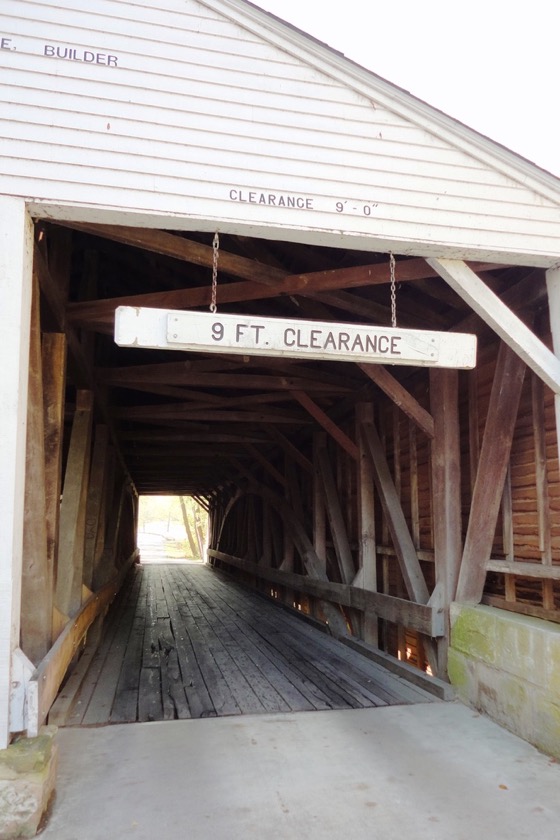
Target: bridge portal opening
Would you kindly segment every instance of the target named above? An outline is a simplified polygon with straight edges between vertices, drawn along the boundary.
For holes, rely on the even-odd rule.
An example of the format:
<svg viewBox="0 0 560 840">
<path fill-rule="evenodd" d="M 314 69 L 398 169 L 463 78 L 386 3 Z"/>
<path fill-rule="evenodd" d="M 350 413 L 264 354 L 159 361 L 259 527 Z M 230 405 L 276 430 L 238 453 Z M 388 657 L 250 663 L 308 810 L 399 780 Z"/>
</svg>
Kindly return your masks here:
<svg viewBox="0 0 560 840">
<path fill-rule="evenodd" d="M 263 613 L 263 595 L 289 608 L 289 621 L 313 622 L 373 657 L 376 663 L 422 681 L 429 670 L 445 680 L 449 627 L 445 618 L 459 566 L 458 546 L 472 517 L 473 488 L 493 462 L 480 456 L 483 446 L 502 435 L 499 406 L 520 399 L 520 422 L 508 425 L 508 447 L 516 434 L 529 452 L 543 454 L 554 425 L 553 398 L 527 375 L 524 386 L 514 359 L 426 261 L 400 253 L 396 260 L 398 327 L 417 332 L 467 330 L 479 334 L 479 354 L 474 371 L 315 358 L 308 350 L 369 349 L 367 323 L 389 331 L 392 318 L 388 254 L 320 244 L 251 238 L 244 231 L 221 234 L 217 318 L 209 335 L 218 352 L 199 344 L 185 353 L 183 321 L 170 331 L 174 347 L 117 346 L 114 339 L 115 312 L 120 306 L 195 312 L 197 324 L 212 302 L 213 237 L 206 232 L 181 232 L 45 220 L 36 226 L 36 279 L 31 356 L 54 411 L 44 417 L 41 388 L 30 391 L 30 436 L 41 438 L 49 421 L 45 476 L 30 484 L 28 510 L 52 507 L 50 520 L 36 516 L 26 538 L 59 537 L 52 602 L 44 599 L 41 629 L 30 575 L 22 615 L 22 648 L 38 664 L 58 635 L 76 633 L 76 647 L 87 637 L 71 616 L 106 617 L 100 656 L 112 646 L 125 657 L 110 673 L 111 686 L 92 685 L 86 723 L 107 712 L 110 722 L 256 708 L 342 707 L 362 702 L 347 682 L 341 701 L 338 683 L 344 664 L 300 665 L 308 642 L 297 641 L 295 627 Z M 485 597 L 513 609 L 527 609 L 501 569 L 516 544 L 516 507 L 524 499 L 525 473 L 513 462 L 493 539 L 496 562 L 485 579 Z M 522 268 L 475 264 L 501 296 L 530 279 L 533 297 L 522 296 L 532 314 L 543 303 L 544 274 Z M 276 340 L 264 330 L 272 320 L 290 324 L 279 332 L 283 343 L 303 356 L 230 352 L 226 317 L 236 320 L 232 339 Z M 149 571 L 149 536 L 158 538 L 176 571 Z M 286 658 L 271 666 L 275 695 L 260 679 L 274 648 Z M 551 611 L 554 589 L 543 587 L 537 609 Z M 319 705 L 304 692 L 312 675 Z M 112 600 L 125 624 L 105 613 Z M 180 675 L 183 682 L 171 704 L 169 691 Z M 145 607 L 143 619 L 132 610 L 138 602 Z M 245 631 L 238 624 L 242 614 L 251 622 Z M 138 558 L 132 584 L 126 574 Z M 188 559 L 197 579 L 185 575 Z M 216 678 L 226 672 L 227 691 Z M 235 635 L 242 646 L 232 653 Z M 247 602 L 249 587 L 257 600 Z M 113 691 L 109 713 L 105 699 Z"/>
<path fill-rule="evenodd" d="M 192 496 L 152 495 L 140 495 L 138 502 L 137 544 L 139 551 L 139 560 L 140 564 L 171 562 L 205 562 L 208 543 L 208 510 Z"/>
</svg>

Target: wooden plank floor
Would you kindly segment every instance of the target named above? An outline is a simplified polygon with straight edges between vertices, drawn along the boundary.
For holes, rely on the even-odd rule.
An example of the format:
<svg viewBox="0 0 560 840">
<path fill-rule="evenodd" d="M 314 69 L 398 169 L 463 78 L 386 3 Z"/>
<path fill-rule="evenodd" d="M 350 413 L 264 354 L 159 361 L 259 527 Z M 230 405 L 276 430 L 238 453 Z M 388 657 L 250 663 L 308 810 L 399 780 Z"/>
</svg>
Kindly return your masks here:
<svg viewBox="0 0 560 840">
<path fill-rule="evenodd" d="M 432 701 L 436 698 L 360 655 L 278 606 L 249 591 L 202 564 L 154 564 L 134 568 L 130 582 L 109 613 L 102 642 L 94 656 L 74 702 L 66 716 L 65 725 L 87 725 L 257 713 L 359 708 Z"/>
</svg>

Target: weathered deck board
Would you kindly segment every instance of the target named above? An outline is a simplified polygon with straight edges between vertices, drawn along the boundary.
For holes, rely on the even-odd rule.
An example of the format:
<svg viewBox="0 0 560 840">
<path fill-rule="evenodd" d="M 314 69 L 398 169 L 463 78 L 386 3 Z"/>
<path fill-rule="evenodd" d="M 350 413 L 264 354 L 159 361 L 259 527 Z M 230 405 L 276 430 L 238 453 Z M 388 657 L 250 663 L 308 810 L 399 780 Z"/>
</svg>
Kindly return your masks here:
<svg viewBox="0 0 560 840">
<path fill-rule="evenodd" d="M 272 712 L 354 708 L 434 701 L 434 697 L 370 661 L 287 612 L 203 565 L 154 564 L 136 568 L 129 590 L 116 602 L 107 620 L 107 630 L 66 721 L 66 726 Z"/>
<path fill-rule="evenodd" d="M 132 595 L 125 607 L 119 620 L 99 676 L 93 689 L 87 708 L 84 713 L 82 723 L 86 725 L 99 724 L 108 722 L 114 702 L 117 687 L 131 637 L 133 646 L 137 637 L 132 632 L 138 610 L 143 611 L 144 607 L 144 579 L 139 579 L 138 585 L 134 586 Z"/>
<path fill-rule="evenodd" d="M 119 629 L 119 624 L 129 603 L 137 601 L 141 580 L 141 576 L 131 576 L 131 581 L 128 588 L 121 590 L 111 608 L 105 622 L 106 626 L 103 638 L 94 656 L 82 683 L 80 690 L 66 720 L 66 725 L 78 725 L 83 723 L 83 719 L 87 710 L 110 651 L 115 637 Z"/>
</svg>

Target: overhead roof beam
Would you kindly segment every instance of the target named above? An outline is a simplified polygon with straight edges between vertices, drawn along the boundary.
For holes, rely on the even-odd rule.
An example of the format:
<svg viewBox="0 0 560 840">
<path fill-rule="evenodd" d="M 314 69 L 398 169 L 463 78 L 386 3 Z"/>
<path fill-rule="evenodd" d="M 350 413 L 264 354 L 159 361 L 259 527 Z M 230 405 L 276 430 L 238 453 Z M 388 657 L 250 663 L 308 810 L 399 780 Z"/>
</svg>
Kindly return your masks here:
<svg viewBox="0 0 560 840">
<path fill-rule="evenodd" d="M 375 264 L 288 276 L 273 286 L 263 284 L 259 282 L 245 281 L 219 285 L 217 301 L 221 304 L 271 298 L 283 295 L 305 295 L 310 293 L 390 283 L 388 267 L 386 263 Z M 207 286 L 157 292 L 69 304 L 68 319 L 103 331 L 112 328 L 115 309 L 120 305 L 185 309 L 208 305 L 212 302 L 210 282 Z M 407 259 L 398 262 L 398 282 L 409 282 L 435 276 L 440 272 L 435 268 L 430 268 L 424 259 Z M 474 263 L 478 271 L 498 267 L 492 264 Z"/>
<path fill-rule="evenodd" d="M 213 267 L 213 247 L 180 236 L 155 229 L 135 228 L 74 222 L 59 222 L 58 224 L 116 242 L 205 267 Z M 280 268 L 219 249 L 219 269 L 228 274 L 268 285 L 275 285 L 290 273 Z"/>
<path fill-rule="evenodd" d="M 134 367 L 119 369 L 106 369 L 98 370 L 99 379 L 106 385 L 133 388 L 135 382 L 146 383 L 187 386 L 250 390 L 285 391 L 301 388 L 311 391 L 318 391 L 328 393 L 346 393 L 349 388 L 312 381 L 293 376 L 288 377 L 262 374 L 245 373 L 235 374 L 211 374 L 183 372 L 171 369 L 165 370 L 165 365 L 154 365 L 151 372 L 144 370 L 137 374 Z"/>
</svg>

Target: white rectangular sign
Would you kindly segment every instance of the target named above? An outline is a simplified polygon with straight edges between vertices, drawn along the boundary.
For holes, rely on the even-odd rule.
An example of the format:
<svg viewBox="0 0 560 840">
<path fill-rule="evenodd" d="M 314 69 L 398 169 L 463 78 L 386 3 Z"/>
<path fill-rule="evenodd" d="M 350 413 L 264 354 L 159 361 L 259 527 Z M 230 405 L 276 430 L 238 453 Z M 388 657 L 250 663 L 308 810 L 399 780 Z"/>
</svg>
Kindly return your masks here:
<svg viewBox="0 0 560 840">
<path fill-rule="evenodd" d="M 293 358 L 454 368 L 473 368 L 476 363 L 476 335 L 383 327 L 362 324 L 337 323 L 201 312 L 129 307 L 117 307 L 115 322 L 115 340 L 118 345 L 160 349 L 184 350 Z"/>
</svg>

